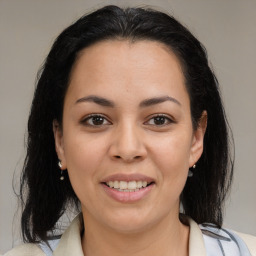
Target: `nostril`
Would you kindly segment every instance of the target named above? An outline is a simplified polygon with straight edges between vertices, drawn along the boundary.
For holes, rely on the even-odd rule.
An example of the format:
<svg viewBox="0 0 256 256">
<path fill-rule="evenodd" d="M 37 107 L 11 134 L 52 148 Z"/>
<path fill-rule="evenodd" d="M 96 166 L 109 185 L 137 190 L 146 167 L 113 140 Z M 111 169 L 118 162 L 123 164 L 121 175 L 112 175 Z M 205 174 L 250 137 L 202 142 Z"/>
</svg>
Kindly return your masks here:
<svg viewBox="0 0 256 256">
<path fill-rule="evenodd" d="M 121 158 L 121 156 L 117 155 L 116 154 L 115 158 Z M 140 158 L 140 156 L 135 156 L 134 159 L 136 159 Z"/>
<path fill-rule="evenodd" d="M 113 155 L 114 159 L 122 159 L 124 161 L 129 162 L 136 161 L 134 160 L 138 161 L 143 158 L 139 155 L 130 157 L 128 156 L 124 157 L 119 155 L 114 155 L 114 157 Z"/>
</svg>

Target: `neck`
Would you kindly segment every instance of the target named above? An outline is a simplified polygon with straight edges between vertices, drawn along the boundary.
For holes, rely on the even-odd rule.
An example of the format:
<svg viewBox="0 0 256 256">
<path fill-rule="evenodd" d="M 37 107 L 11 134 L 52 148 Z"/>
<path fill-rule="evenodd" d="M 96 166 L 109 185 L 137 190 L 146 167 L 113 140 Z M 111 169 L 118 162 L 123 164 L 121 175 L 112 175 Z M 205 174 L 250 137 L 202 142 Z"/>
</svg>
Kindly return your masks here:
<svg viewBox="0 0 256 256">
<path fill-rule="evenodd" d="M 119 255 L 126 256 L 130 255 L 137 256 L 153 256 L 157 255 L 166 256 L 172 256 L 176 255 L 187 256 L 188 253 L 189 228 L 180 222 L 178 216 L 175 220 L 169 216 L 149 228 L 147 228 L 142 231 L 131 233 L 118 232 L 107 227 L 103 227 L 86 215 L 86 219 L 84 216 L 85 230 L 82 240 L 83 251 L 85 256 L 121 256 Z"/>
</svg>

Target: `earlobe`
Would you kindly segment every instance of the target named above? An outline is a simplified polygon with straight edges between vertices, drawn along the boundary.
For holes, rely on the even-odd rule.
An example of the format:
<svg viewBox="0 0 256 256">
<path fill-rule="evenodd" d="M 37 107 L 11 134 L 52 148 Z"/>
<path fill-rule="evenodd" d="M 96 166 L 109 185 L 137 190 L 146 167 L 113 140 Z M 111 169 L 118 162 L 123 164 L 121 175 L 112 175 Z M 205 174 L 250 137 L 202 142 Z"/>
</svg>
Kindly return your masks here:
<svg viewBox="0 0 256 256">
<path fill-rule="evenodd" d="M 55 144 L 55 149 L 58 156 L 58 158 L 61 163 L 61 169 L 63 170 L 67 169 L 66 167 L 66 163 L 64 151 L 63 139 L 63 135 L 61 127 L 57 120 L 53 120 L 53 129 Z"/>
<path fill-rule="evenodd" d="M 191 151 L 189 165 L 191 167 L 198 161 L 202 154 L 203 153 L 204 137 L 206 131 L 207 125 L 207 112 L 205 111 L 203 111 L 200 119 L 196 130 L 194 132 L 191 148 Z"/>
</svg>

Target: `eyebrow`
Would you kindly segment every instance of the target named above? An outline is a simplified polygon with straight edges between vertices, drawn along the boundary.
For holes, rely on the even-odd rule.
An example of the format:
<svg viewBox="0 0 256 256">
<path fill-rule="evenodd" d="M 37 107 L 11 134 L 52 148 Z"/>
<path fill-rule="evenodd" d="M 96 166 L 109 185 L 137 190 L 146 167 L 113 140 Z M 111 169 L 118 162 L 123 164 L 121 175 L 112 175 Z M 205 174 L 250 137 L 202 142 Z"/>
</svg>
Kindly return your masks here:
<svg viewBox="0 0 256 256">
<path fill-rule="evenodd" d="M 174 102 L 175 103 L 179 105 L 180 107 L 181 105 L 181 103 L 179 101 L 172 97 L 168 96 L 164 96 L 160 97 L 156 97 L 147 99 L 142 101 L 139 106 L 142 107 L 147 107 L 158 104 L 168 101 Z"/>
<path fill-rule="evenodd" d="M 115 103 L 112 101 L 105 98 L 93 95 L 91 95 L 79 99 L 75 102 L 77 103 L 86 102 L 92 102 L 102 106 L 114 108 L 112 107 L 115 107 Z M 181 104 L 179 101 L 172 97 L 168 96 L 163 96 L 161 97 L 156 97 L 143 100 L 139 105 L 139 107 L 147 107 L 169 101 L 173 102 L 181 106 Z"/>
<path fill-rule="evenodd" d="M 113 101 L 97 96 L 91 95 L 90 96 L 84 97 L 77 100 L 76 103 L 87 102 L 93 102 L 99 105 L 107 107 L 112 107 L 112 109 L 115 105 Z"/>
</svg>

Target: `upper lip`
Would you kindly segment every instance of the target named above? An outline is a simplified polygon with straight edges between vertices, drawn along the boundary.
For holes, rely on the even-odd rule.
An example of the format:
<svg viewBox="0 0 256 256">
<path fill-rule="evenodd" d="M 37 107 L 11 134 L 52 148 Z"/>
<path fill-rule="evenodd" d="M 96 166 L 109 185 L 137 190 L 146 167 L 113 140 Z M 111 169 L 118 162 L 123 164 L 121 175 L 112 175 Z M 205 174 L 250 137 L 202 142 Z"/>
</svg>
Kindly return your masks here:
<svg viewBox="0 0 256 256">
<path fill-rule="evenodd" d="M 101 181 L 103 183 L 105 183 L 111 181 L 128 181 L 126 182 L 133 181 L 147 181 L 147 183 L 151 183 L 154 182 L 154 179 L 148 176 L 138 173 L 130 174 L 126 174 L 118 173 L 116 174 L 115 174 L 108 176 Z"/>
</svg>

